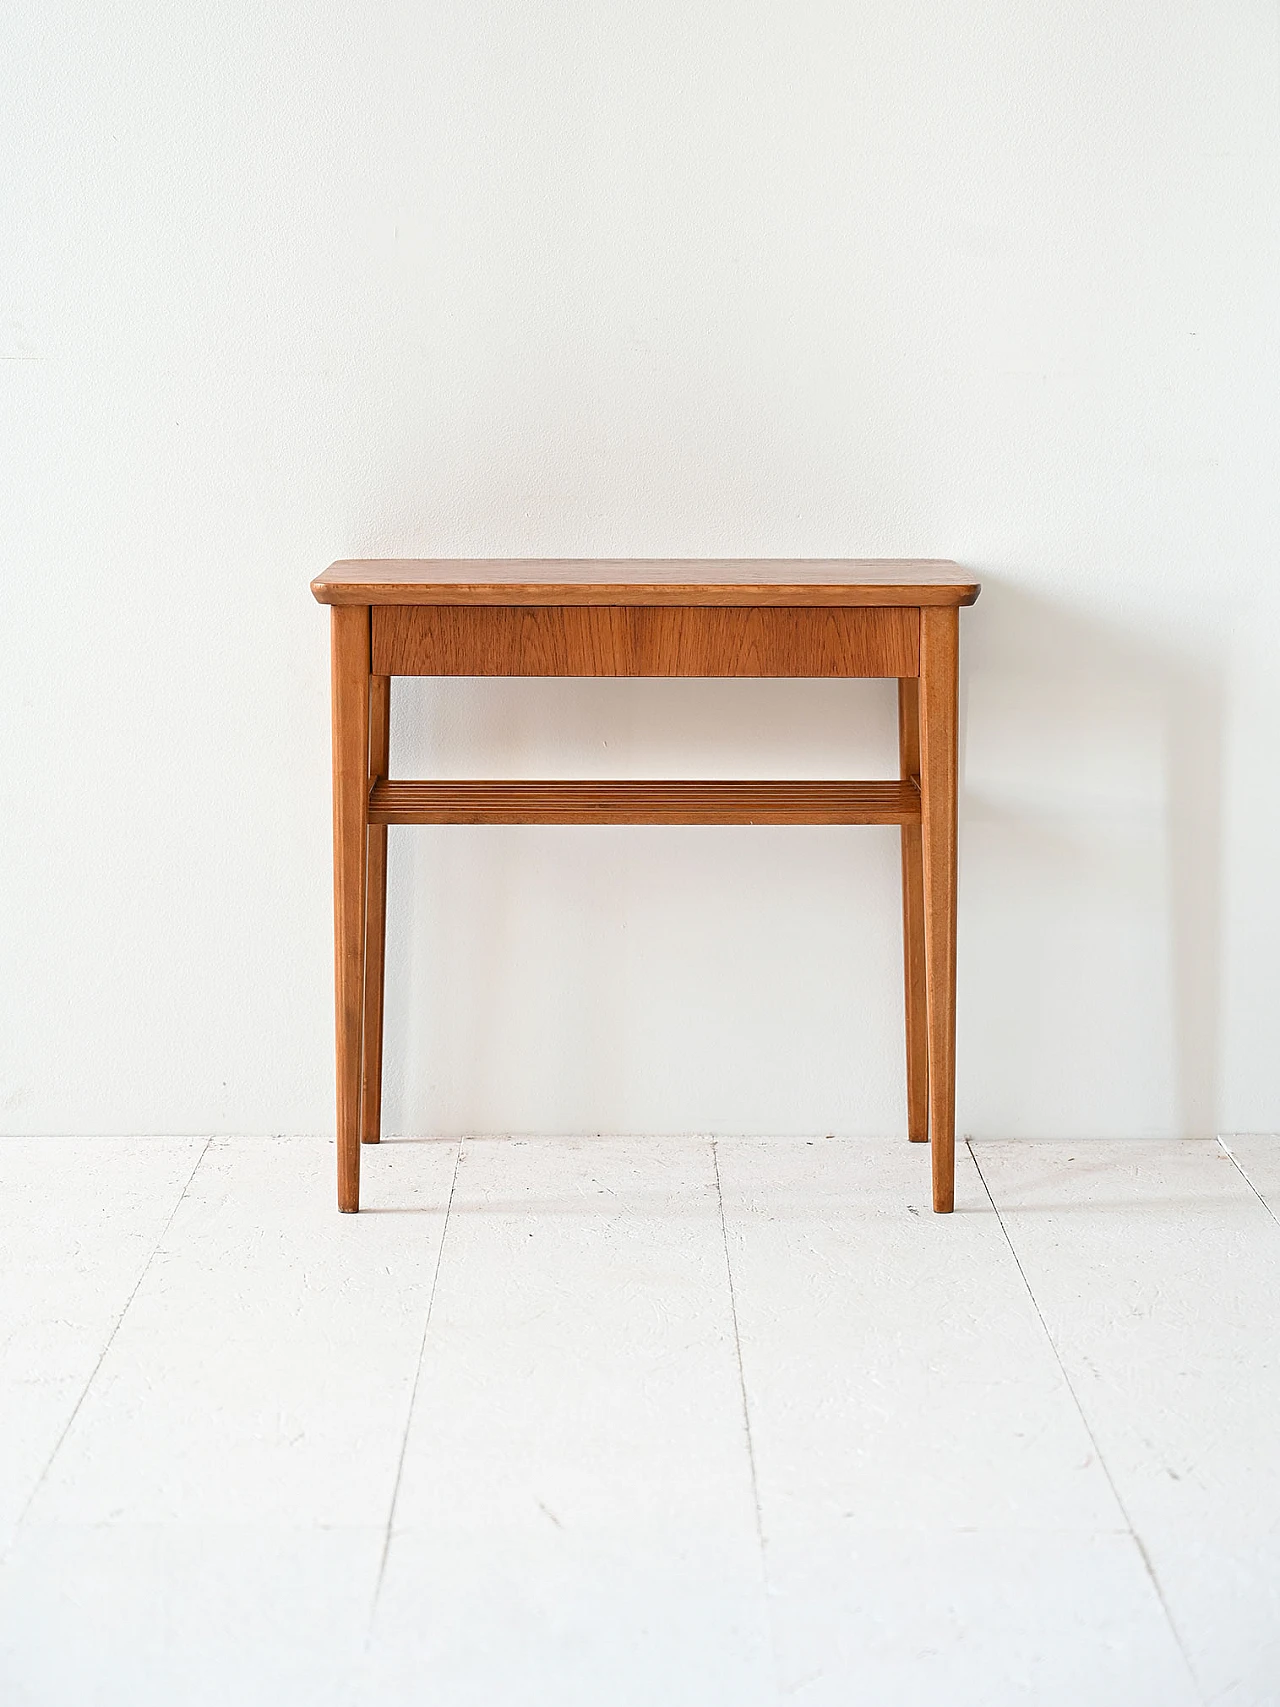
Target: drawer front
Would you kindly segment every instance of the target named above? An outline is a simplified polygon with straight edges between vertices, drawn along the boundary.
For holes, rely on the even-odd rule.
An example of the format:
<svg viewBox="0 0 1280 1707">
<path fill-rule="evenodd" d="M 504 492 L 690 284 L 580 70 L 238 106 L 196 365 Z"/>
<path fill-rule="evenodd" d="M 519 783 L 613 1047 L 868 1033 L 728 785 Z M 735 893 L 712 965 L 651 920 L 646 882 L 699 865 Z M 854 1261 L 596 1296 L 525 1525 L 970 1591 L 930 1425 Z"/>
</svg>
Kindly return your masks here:
<svg viewBox="0 0 1280 1707">
<path fill-rule="evenodd" d="M 915 677 L 919 666 L 919 610 L 913 607 L 752 607 L 375 605 L 372 609 L 372 669 L 377 675 L 605 677 Z"/>
</svg>

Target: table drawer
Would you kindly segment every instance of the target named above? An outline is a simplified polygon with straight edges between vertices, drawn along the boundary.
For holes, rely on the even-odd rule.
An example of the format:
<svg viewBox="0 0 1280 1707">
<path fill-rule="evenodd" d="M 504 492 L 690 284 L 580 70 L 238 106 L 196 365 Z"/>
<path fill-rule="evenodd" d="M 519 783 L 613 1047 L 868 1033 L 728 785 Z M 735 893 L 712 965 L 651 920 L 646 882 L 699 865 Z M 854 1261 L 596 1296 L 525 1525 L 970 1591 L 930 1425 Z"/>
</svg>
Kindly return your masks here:
<svg viewBox="0 0 1280 1707">
<path fill-rule="evenodd" d="M 374 605 L 372 609 L 372 670 L 379 675 L 611 677 L 915 677 L 919 666 L 919 609 L 912 607 L 755 607 Z"/>
</svg>

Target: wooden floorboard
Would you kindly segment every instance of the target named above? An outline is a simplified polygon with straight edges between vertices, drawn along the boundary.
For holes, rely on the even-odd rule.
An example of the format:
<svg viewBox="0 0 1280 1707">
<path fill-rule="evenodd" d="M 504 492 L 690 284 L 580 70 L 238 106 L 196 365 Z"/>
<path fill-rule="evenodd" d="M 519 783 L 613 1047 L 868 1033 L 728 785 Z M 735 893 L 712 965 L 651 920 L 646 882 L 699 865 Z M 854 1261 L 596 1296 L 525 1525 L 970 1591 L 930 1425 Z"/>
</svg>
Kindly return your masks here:
<svg viewBox="0 0 1280 1707">
<path fill-rule="evenodd" d="M 932 1707 L 1273 1707 L 1280 1698 L 1280 1471 L 1274 1446 L 1280 1301 L 1280 1140 L 1005 1142 L 960 1147 L 955 1215 L 929 1213 L 927 1154 L 897 1138 L 396 1139 L 365 1155 L 365 1213 L 339 1218 L 331 1203 L 332 1139 L 0 1139 L 0 1345 L 0 1701 L 416 1707 L 427 1676 L 434 1701 L 701 1707 L 845 1707 L 850 1700 Z"/>
</svg>

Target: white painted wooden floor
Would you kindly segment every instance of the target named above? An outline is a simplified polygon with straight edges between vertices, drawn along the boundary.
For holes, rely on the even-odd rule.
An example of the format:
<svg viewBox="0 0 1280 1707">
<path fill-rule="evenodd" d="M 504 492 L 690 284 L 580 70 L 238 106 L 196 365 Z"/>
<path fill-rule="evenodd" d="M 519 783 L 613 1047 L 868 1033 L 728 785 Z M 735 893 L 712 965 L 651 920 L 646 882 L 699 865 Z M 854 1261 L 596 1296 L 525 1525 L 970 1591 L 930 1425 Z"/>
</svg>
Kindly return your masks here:
<svg viewBox="0 0 1280 1707">
<path fill-rule="evenodd" d="M 0 1545 L 0 1703 L 31 1704 L 509 1707 L 754 1707 L 758 1704 L 1089 1707 L 1280 1704 L 1280 1139 L 1217 1142 L 983 1143 L 961 1153 L 957 1214 L 937 1219 L 927 1210 L 927 1152 L 901 1141 L 589 1140 L 394 1141 L 365 1156 L 367 1214 L 340 1218 L 332 1208 L 332 1145 L 305 1139 L 0 1140 Z"/>
</svg>

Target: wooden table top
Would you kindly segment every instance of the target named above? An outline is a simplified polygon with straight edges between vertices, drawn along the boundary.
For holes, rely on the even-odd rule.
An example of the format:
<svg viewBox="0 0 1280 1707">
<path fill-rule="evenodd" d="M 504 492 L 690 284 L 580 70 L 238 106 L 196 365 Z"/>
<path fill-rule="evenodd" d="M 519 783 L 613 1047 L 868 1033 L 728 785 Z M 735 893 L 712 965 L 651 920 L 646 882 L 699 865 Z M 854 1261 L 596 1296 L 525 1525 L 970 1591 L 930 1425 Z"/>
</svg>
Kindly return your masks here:
<svg viewBox="0 0 1280 1707">
<path fill-rule="evenodd" d="M 407 604 L 439 605 L 868 606 L 970 605 L 977 599 L 981 584 L 950 560 L 691 559 L 687 560 L 599 559 L 374 559 L 336 561 L 310 584 L 317 601 L 332 605 Z"/>
</svg>

